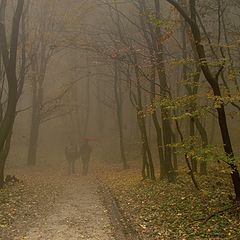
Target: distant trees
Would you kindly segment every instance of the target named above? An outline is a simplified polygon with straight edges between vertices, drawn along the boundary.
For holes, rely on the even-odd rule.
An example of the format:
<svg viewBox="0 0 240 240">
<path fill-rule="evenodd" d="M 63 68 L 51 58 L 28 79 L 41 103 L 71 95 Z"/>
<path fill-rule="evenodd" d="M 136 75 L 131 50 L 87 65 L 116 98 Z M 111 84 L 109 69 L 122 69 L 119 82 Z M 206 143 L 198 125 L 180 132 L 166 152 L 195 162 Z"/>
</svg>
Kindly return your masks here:
<svg viewBox="0 0 240 240">
<path fill-rule="evenodd" d="M 128 168 L 124 144 L 124 140 L 123 123 L 123 109 L 122 90 L 121 76 L 120 72 L 119 61 L 116 56 L 116 59 L 112 60 L 114 61 L 113 66 L 114 64 L 114 82 L 113 84 L 114 92 L 116 107 L 117 119 L 119 131 L 119 141 L 120 147 L 121 159 L 123 164 L 123 168 L 126 169 Z"/>
<path fill-rule="evenodd" d="M 31 73 L 32 103 L 31 123 L 29 144 L 27 160 L 27 165 L 32 166 L 36 165 L 39 133 L 40 125 L 52 117 L 61 107 L 61 98 L 65 95 L 61 92 L 56 96 L 52 96 L 51 100 L 44 97 L 44 85 L 46 78 L 47 69 L 50 61 L 57 53 L 63 49 L 62 39 L 59 39 L 59 35 L 64 28 L 64 25 L 67 21 L 65 14 L 63 19 L 58 18 L 60 13 L 57 13 L 58 7 L 56 1 L 45 1 L 43 1 L 30 4 L 31 10 L 31 33 L 29 33 L 32 48 L 29 49 Z M 63 12 L 67 11 L 65 8 Z"/>
<path fill-rule="evenodd" d="M 17 55 L 19 43 L 20 22 L 23 13 L 24 5 L 24 0 L 18 0 L 16 4 L 15 8 L 10 24 L 6 20 L 6 11 L 10 11 L 7 7 L 7 0 L 2 0 L 0 3 L 0 50 L 1 54 L 0 67 L 0 80 L 1 86 L 0 91 L 1 95 L 0 110 L 0 187 L 2 187 L 4 182 L 4 172 L 6 159 L 9 152 L 12 133 L 13 126 L 16 115 L 16 109 L 18 100 L 21 94 L 24 80 L 24 74 L 25 70 L 24 59 L 20 59 L 23 63 L 20 68 L 20 71 L 18 71 L 18 59 Z M 22 75 L 18 74 L 22 73 Z M 24 27 L 24 21 L 23 24 Z"/>
<path fill-rule="evenodd" d="M 27 161 L 28 165 L 36 165 L 36 157 L 38 142 L 39 132 L 39 128 L 41 123 L 42 117 L 42 106 L 44 101 L 43 96 L 44 93 L 43 86 L 47 69 L 47 66 L 51 57 L 54 52 L 56 47 L 53 42 L 50 41 L 52 32 L 49 28 L 49 22 L 51 18 L 52 11 L 56 11 L 52 8 L 49 5 L 45 0 L 33 8 L 33 10 L 38 17 L 35 22 L 33 22 L 37 31 L 35 32 L 36 36 L 32 39 L 33 43 L 31 66 L 32 77 L 31 81 L 32 89 L 32 109 L 31 124 L 29 145 Z"/>
</svg>

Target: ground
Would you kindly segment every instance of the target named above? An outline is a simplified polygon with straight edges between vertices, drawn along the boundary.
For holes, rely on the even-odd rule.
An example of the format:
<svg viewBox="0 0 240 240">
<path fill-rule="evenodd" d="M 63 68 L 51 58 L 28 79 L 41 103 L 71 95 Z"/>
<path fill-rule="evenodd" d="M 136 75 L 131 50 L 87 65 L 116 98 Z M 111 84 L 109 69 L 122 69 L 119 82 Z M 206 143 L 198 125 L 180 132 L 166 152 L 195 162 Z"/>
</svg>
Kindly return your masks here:
<svg viewBox="0 0 240 240">
<path fill-rule="evenodd" d="M 215 240 L 222 239 L 240 239 L 240 206 L 232 200 L 233 192 L 228 172 L 218 173 L 210 172 L 208 176 L 195 175 L 202 190 L 196 191 L 190 177 L 185 170 L 178 172 L 177 183 L 171 184 L 166 181 L 158 181 L 142 180 L 139 167 L 123 171 L 118 167 L 97 171 L 86 177 L 77 174 L 69 176 L 63 171 L 48 168 L 42 169 L 36 168 L 25 170 L 12 171 L 20 180 L 20 182 L 6 185 L 0 192 L 0 240 L 21 240 L 25 239 L 34 240 L 71 240 L 75 239 L 96 240 L 161 240 L 210 239 Z"/>
<path fill-rule="evenodd" d="M 201 190 L 196 190 L 186 169 L 178 170 L 177 183 L 169 183 L 166 181 L 157 179 L 156 181 L 145 180 L 141 180 L 140 169 L 132 169 L 121 171 L 105 172 L 101 177 L 103 183 L 115 197 L 119 207 L 125 218 L 138 233 L 141 239 L 154 240 L 185 240 L 189 239 L 200 240 L 240 239 L 240 204 L 233 201 L 234 195 L 229 172 L 214 171 L 216 167 L 215 165 L 213 172 L 210 168 L 208 176 L 201 176 L 196 173 L 196 178 L 200 186 Z"/>
<path fill-rule="evenodd" d="M 67 185 L 65 187 L 62 195 L 56 203 L 53 211 L 44 218 L 37 222 L 35 226 L 28 231 L 25 237 L 27 239 L 35 240 L 39 239 L 50 240 L 54 239 L 59 240 L 66 240 L 64 239 L 72 240 L 76 239 L 93 240 L 113 240 L 112 228 L 108 216 L 107 212 L 100 199 L 97 189 L 97 185 L 93 177 L 78 177 L 76 178 L 70 178 Z"/>
<path fill-rule="evenodd" d="M 76 239 L 93 240 L 114 240 L 114 229 L 111 224 L 108 212 L 102 201 L 102 196 L 99 192 L 96 178 L 92 175 L 85 177 L 78 175 L 69 176 L 45 173 L 43 175 L 41 171 L 34 170 L 30 175 L 29 172 L 21 173 L 16 173 L 22 179 L 20 183 L 15 183 L 11 186 L 7 186 L 0 192 L 1 200 L 0 213 L 3 217 L 0 221 L 0 239 L 5 240 L 19 240 L 23 239 L 36 240 L 66 240 Z"/>
</svg>

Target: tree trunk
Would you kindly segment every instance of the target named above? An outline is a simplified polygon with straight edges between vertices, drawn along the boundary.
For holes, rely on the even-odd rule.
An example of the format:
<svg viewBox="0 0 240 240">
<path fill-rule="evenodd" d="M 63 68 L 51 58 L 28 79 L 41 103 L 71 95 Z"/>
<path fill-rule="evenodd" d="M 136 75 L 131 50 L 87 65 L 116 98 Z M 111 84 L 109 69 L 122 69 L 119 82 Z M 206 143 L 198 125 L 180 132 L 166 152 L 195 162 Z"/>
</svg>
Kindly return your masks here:
<svg viewBox="0 0 240 240">
<path fill-rule="evenodd" d="M 27 164 L 29 166 L 35 166 L 36 164 L 37 156 L 38 140 L 39 136 L 40 120 L 40 107 L 42 96 L 42 88 L 38 89 L 37 88 L 37 84 L 34 80 L 33 88 L 33 92 L 32 101 L 33 102 L 32 111 L 31 123 L 30 136 L 29 147 L 28 151 Z"/>
<path fill-rule="evenodd" d="M 0 188 L 2 188 L 4 183 L 4 172 L 6 160 L 9 153 L 11 140 L 12 134 L 12 132 L 10 132 L 8 138 L 7 137 L 6 142 L 4 148 L 0 153 L 0 160 L 1 158 L 0 165 Z"/>
<path fill-rule="evenodd" d="M 100 137 L 103 137 L 104 133 L 105 124 L 104 117 L 104 110 L 103 106 L 101 102 L 101 98 L 104 93 L 102 93 L 100 85 L 100 81 L 101 80 L 97 79 L 96 88 L 97 94 L 96 92 L 97 96 L 96 98 L 97 100 L 97 104 L 98 114 L 97 121 L 99 132 Z"/>
<path fill-rule="evenodd" d="M 17 3 L 16 10 L 13 17 L 12 22 L 12 30 L 10 36 L 10 47 L 8 44 L 7 39 L 7 35 L 5 23 L 5 13 L 7 1 L 6 0 L 2 0 L 0 4 L 0 52 L 2 56 L 4 68 L 8 85 L 7 105 L 5 113 L 1 120 L 0 127 L 0 187 L 2 187 L 4 182 L 4 172 L 6 159 L 8 155 L 9 151 L 12 132 L 13 126 L 15 120 L 16 114 L 16 106 L 19 98 L 18 95 L 18 82 L 16 70 L 17 68 L 17 56 L 18 42 L 19 30 L 20 22 L 23 10 L 24 0 L 19 0 Z"/>
<path fill-rule="evenodd" d="M 156 66 L 159 79 L 160 87 L 160 93 L 162 97 L 168 96 L 170 91 L 167 84 L 167 78 L 165 70 L 164 59 L 164 52 L 162 43 L 161 38 L 161 30 L 160 26 L 156 26 L 155 34 L 152 34 L 153 42 L 155 42 L 154 46 L 155 50 Z M 162 118 L 163 141 L 165 147 L 164 152 L 165 158 L 164 156 L 165 162 L 166 171 L 165 173 L 169 181 L 175 181 L 175 174 L 174 169 L 172 163 L 172 152 L 171 145 L 172 141 L 171 134 L 171 127 L 170 120 L 168 119 L 170 115 L 167 109 L 165 109 L 161 108 Z M 160 2 L 159 0 L 155 0 L 155 4 L 156 18 L 160 20 Z"/>
<path fill-rule="evenodd" d="M 155 173 L 152 157 L 151 152 L 149 145 L 147 134 L 146 125 L 143 112 L 142 96 L 141 89 L 140 79 L 138 63 L 136 54 L 135 52 L 133 56 L 134 58 L 134 66 L 137 84 L 137 116 L 139 120 L 139 125 L 142 136 L 142 143 L 144 146 L 144 147 L 146 150 L 148 161 L 149 166 L 150 178 L 152 180 L 156 180 Z"/>
<path fill-rule="evenodd" d="M 177 155 L 177 151 L 176 147 L 172 147 L 173 162 L 173 164 L 174 170 L 178 170 L 178 162 Z M 175 144 L 177 143 L 176 135 L 172 130 L 171 134 L 172 138 L 172 143 Z"/>
<path fill-rule="evenodd" d="M 143 162 L 142 175 L 145 176 L 146 176 L 152 180 L 155 180 L 155 175 L 151 152 L 148 141 L 146 126 L 145 120 L 142 115 L 138 113 L 137 119 L 138 118 L 139 127 L 141 134 L 143 157 Z"/>
<path fill-rule="evenodd" d="M 144 143 L 146 151 L 148 158 L 149 168 L 150 174 L 150 178 L 151 180 L 155 180 L 156 179 L 155 174 L 154 167 L 153 163 L 152 156 L 148 140 L 147 135 L 146 124 L 145 119 L 142 118 L 141 120 L 142 122 L 142 129 L 144 137 Z"/>
<path fill-rule="evenodd" d="M 229 133 L 227 123 L 225 111 L 223 103 L 220 108 L 217 109 L 218 115 L 218 119 L 222 137 L 225 152 L 227 157 L 230 158 L 232 163 L 229 164 L 231 168 L 231 176 L 235 192 L 237 201 L 240 201 L 240 178 L 238 169 L 236 164 L 235 163 L 235 159 L 233 151 Z"/>
<path fill-rule="evenodd" d="M 193 183 L 197 190 L 200 190 L 199 186 L 197 182 L 193 171 L 192 168 L 191 164 L 187 155 L 187 153 L 184 153 L 184 155 L 187 166 L 189 170 L 189 174 L 191 177 Z M 183 135 L 180 128 L 179 123 L 177 119 L 175 119 L 176 128 L 180 138 L 181 142 L 184 143 L 184 140 Z"/>
<path fill-rule="evenodd" d="M 193 82 L 197 85 L 192 87 L 187 85 L 185 87 L 189 95 L 196 95 L 198 92 L 198 85 L 200 78 L 201 68 L 198 63 L 199 59 L 198 60 L 198 55 L 196 49 L 195 44 L 192 38 L 189 39 L 191 46 L 193 50 L 193 57 L 195 58 L 196 62 L 195 66 L 196 68 L 196 73 L 193 78 Z M 206 131 L 199 120 L 198 117 L 191 117 L 190 120 L 190 136 L 192 137 L 195 135 L 194 130 L 194 123 L 201 137 L 202 145 L 203 148 L 207 146 L 208 144 L 208 137 Z M 182 34 L 183 56 L 184 59 L 187 59 L 187 41 L 186 36 L 187 28 L 187 24 L 184 20 L 184 18 L 180 18 L 184 21 L 182 24 L 181 28 Z M 202 175 L 206 175 L 207 173 L 207 161 L 201 161 L 200 164 L 200 174 Z M 197 161 L 193 159 L 192 160 L 192 168 L 193 172 L 197 172 Z M 185 64 L 183 66 L 183 80 L 187 80 L 187 68 Z M 192 113 L 197 110 L 196 109 L 196 103 L 192 102 L 189 107 L 191 111 L 189 112 Z"/>
<path fill-rule="evenodd" d="M 159 157 L 160 165 L 160 178 L 164 178 L 164 177 L 166 170 L 164 156 L 163 147 L 162 134 L 162 130 L 157 117 L 157 113 L 155 110 L 154 113 L 153 112 L 152 117 L 156 131 L 157 137 L 157 145 Z"/>
<path fill-rule="evenodd" d="M 164 117 L 166 113 L 163 109 L 162 114 L 162 119 L 163 125 L 162 123 L 163 129 L 163 139 L 165 147 L 164 149 L 165 161 L 165 166 L 166 172 L 164 173 L 170 182 L 175 182 L 176 178 L 174 169 L 172 163 L 172 147 L 170 146 L 172 142 L 171 133 L 172 132 L 169 120 Z"/>
<path fill-rule="evenodd" d="M 3 188 L 4 182 L 4 173 L 5 165 L 5 161 L 2 157 L 0 163 L 0 189 Z"/>
<path fill-rule="evenodd" d="M 145 142 L 143 130 L 141 126 L 141 119 L 137 115 L 139 129 L 141 134 L 142 148 L 142 177 L 143 179 L 150 178 L 150 170 L 148 160 L 146 148 L 146 146 L 144 142 Z"/>
<path fill-rule="evenodd" d="M 195 148 L 194 147 L 194 139 L 193 139 L 195 135 L 194 120 L 194 118 L 192 117 L 190 117 L 189 121 L 190 125 L 189 123 L 190 129 L 190 136 L 191 140 L 190 145 L 191 143 L 191 149 Z M 192 170 L 193 172 L 197 172 L 197 161 L 194 156 L 191 156 L 191 160 Z"/>
<path fill-rule="evenodd" d="M 157 145 L 159 157 L 160 169 L 160 178 L 164 178 L 164 177 L 166 170 L 164 155 L 163 148 L 162 131 L 158 118 L 156 109 L 153 109 L 152 117 L 157 136 Z M 156 89 L 155 84 L 156 78 L 155 69 L 155 65 L 153 61 L 152 60 L 151 75 L 151 103 L 153 108 L 155 108 L 155 101 Z"/>
<path fill-rule="evenodd" d="M 203 148 L 207 147 L 208 143 L 208 138 L 206 130 L 202 125 L 199 119 L 198 118 L 194 118 L 194 122 L 199 133 L 201 137 L 202 145 Z M 205 160 L 206 161 L 201 161 L 200 164 L 200 174 L 203 175 L 207 175 L 207 161 Z"/>
<path fill-rule="evenodd" d="M 127 161 L 125 153 L 124 145 L 123 132 L 123 123 L 122 110 L 121 91 L 119 80 L 119 74 L 118 63 L 116 59 L 114 62 L 114 69 L 115 73 L 114 80 L 114 92 L 116 104 L 117 119 L 119 132 L 119 141 L 120 147 L 121 159 L 123 164 L 123 168 L 126 169 L 128 168 Z"/>
<path fill-rule="evenodd" d="M 145 21 L 144 15 L 146 18 L 146 8 L 145 1 L 143 0 L 139 0 L 139 5 L 141 12 L 140 16 L 140 20 L 144 37 L 148 46 L 149 52 L 151 56 L 151 103 L 153 108 L 155 107 L 155 103 L 156 87 L 155 88 L 156 82 L 156 72 L 155 60 L 155 55 L 154 50 L 155 52 L 156 47 L 153 46 L 157 44 L 152 41 L 154 41 L 153 37 L 149 36 L 148 30 L 146 25 L 148 25 L 151 30 L 151 26 L 148 22 L 148 19 L 147 22 L 148 24 L 146 24 L 146 19 Z M 160 169 L 160 178 L 164 179 L 163 178 L 167 175 L 165 173 L 167 172 L 165 164 L 164 151 L 163 152 L 164 146 L 162 137 L 162 129 L 158 119 L 158 117 L 156 109 L 153 109 L 152 117 L 157 136 L 157 145 L 159 157 Z"/>
</svg>

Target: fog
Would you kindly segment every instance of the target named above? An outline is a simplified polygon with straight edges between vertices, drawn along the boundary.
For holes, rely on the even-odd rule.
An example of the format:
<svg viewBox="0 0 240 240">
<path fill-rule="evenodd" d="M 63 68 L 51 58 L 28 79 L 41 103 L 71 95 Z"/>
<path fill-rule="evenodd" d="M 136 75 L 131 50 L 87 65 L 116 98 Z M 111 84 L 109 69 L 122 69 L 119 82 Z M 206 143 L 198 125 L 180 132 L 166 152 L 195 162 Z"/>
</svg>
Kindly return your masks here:
<svg viewBox="0 0 240 240">
<path fill-rule="evenodd" d="M 27 160 L 31 141 L 35 141 L 36 146 L 33 154 L 37 164 L 57 164 L 65 161 L 64 148 L 71 143 L 79 144 L 86 137 L 94 138 L 93 144 L 95 148 L 93 154 L 96 161 L 108 161 L 121 164 L 121 147 L 119 143 L 120 133 L 123 143 L 123 147 L 129 161 L 134 161 L 141 165 L 141 134 L 138 129 L 136 107 L 132 100 L 131 94 L 135 95 L 137 87 L 136 76 L 134 77 L 133 60 L 126 59 L 132 47 L 139 55 L 139 65 L 141 69 L 140 84 L 143 108 L 149 144 L 154 158 L 155 164 L 158 165 L 157 142 L 157 134 L 148 109 L 151 104 L 152 91 L 150 85 L 150 56 L 148 51 L 146 34 L 139 28 L 143 27 L 140 16 L 142 11 L 136 1 L 68 1 L 43 1 L 30 1 L 25 3 L 26 11 L 25 27 L 26 55 L 26 71 L 23 90 L 17 105 L 17 114 L 15 122 L 7 166 L 25 166 Z M 181 63 L 177 63 L 182 58 L 181 41 L 182 35 L 179 17 L 166 1 L 161 1 L 161 22 L 164 53 L 167 83 L 172 95 L 180 98 L 187 94 L 184 82 Z M 39 106 L 45 118 L 39 125 L 39 132 L 30 140 L 33 106 L 33 98 L 34 82 L 41 82 L 41 86 L 37 86 L 35 91 L 43 91 Z M 209 112 L 204 116 L 200 116 L 202 123 L 209 133 L 212 144 L 221 144 L 221 139 L 218 127 L 213 127 L 218 123 L 214 113 Z M 209 41 L 215 42 L 218 33 L 210 32 L 218 16 L 213 4 L 207 2 L 198 7 L 201 15 L 208 4 L 213 5 L 208 14 L 203 15 L 203 21 L 207 22 L 204 30 L 209 32 Z M 233 143 L 237 150 L 238 136 L 235 131 L 238 126 L 238 115 L 230 120 L 229 128 Z M 117 100 L 114 92 L 115 60 L 119 62 L 119 68 L 117 92 L 119 100 Z M 233 26 L 237 28 L 238 13 L 231 15 L 231 20 L 225 20 L 225 25 L 230 21 L 229 30 Z M 201 74 L 198 92 L 205 94 L 208 87 Z M 187 137 L 189 133 L 188 119 L 184 118 L 180 122 L 182 130 Z M 222 6 L 227 7 L 226 16 L 233 10 L 234 3 L 228 3 L 223 2 Z M 207 98 L 199 96 L 199 106 L 211 104 Z M 154 4 L 149 2 L 145 14 L 154 14 Z M 121 120 L 122 133 L 119 132 L 118 108 L 121 107 Z M 11 21 L 12 8 L 9 4 L 7 8 L 9 26 Z M 156 80 L 155 89 L 157 98 L 161 87 Z M 186 106 L 181 106 L 176 110 L 182 112 L 186 110 Z M 223 32 L 220 37 L 222 42 L 226 41 Z M 229 114 L 236 111 L 229 106 Z M 156 107 L 159 115 L 161 119 L 160 107 Z M 35 67 L 33 61 L 36 56 L 37 61 Z M 154 18 L 148 20 L 154 25 Z M 229 41 L 235 37 L 231 35 Z M 175 129 L 173 120 L 171 124 Z M 236 24 L 232 23 L 236 18 Z M 20 28 L 20 39 L 22 33 Z M 207 15 L 211 13 L 211 18 Z M 130 77 L 125 74 L 129 73 Z"/>
<path fill-rule="evenodd" d="M 239 74 L 240 6 L 237 0 L 206 0 L 202 1 L 188 0 L 47 0 L 0 0 L 0 7 L 0 158 L 0 187 L 4 188 L 7 183 L 6 176 L 14 176 L 18 179 L 33 178 L 35 173 L 54 177 L 56 173 L 63 181 L 80 181 L 72 186 L 77 187 L 81 180 L 87 185 L 96 187 L 95 180 L 103 181 L 101 175 L 112 174 L 111 178 L 120 172 L 127 182 L 131 182 L 131 176 L 137 177 L 139 182 L 150 181 L 171 184 L 178 184 L 185 181 L 180 178 L 185 175 L 193 189 L 200 192 L 207 178 L 220 177 L 223 186 L 227 185 L 233 200 L 240 201 L 240 177 L 238 172 L 240 148 L 239 142 L 240 78 Z M 162 238 L 151 238 L 147 235 L 140 235 L 145 239 L 181 239 L 169 234 Z M 97 195 L 91 200 L 101 205 Z M 74 195 L 74 201 L 79 200 L 83 207 L 84 202 Z M 103 235 L 99 238 L 93 237 L 88 239 L 105 239 Z M 28 239 L 36 239 L 30 234 Z M 56 240 L 61 236 L 53 235 Z M 80 191 L 89 191 L 80 187 Z M 143 234 L 148 234 L 144 227 Z"/>
</svg>

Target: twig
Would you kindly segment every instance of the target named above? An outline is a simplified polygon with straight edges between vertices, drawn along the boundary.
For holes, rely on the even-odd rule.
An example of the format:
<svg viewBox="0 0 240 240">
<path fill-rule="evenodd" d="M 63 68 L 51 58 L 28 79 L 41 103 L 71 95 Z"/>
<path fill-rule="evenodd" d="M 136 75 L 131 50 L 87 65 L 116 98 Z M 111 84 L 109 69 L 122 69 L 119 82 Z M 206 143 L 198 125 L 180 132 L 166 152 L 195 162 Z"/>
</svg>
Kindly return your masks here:
<svg viewBox="0 0 240 240">
<path fill-rule="evenodd" d="M 236 208 L 236 205 L 232 205 L 234 206 L 231 206 L 227 208 L 220 210 L 214 213 L 213 213 L 206 218 L 203 222 L 203 224 L 206 224 L 209 220 L 215 216 L 230 210 L 234 208 L 235 206 Z"/>
</svg>

